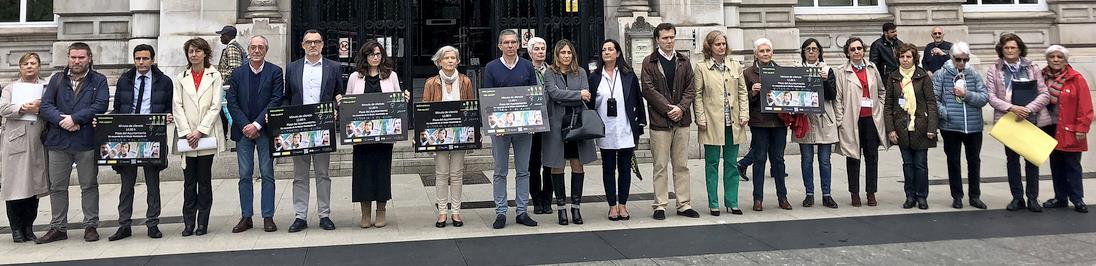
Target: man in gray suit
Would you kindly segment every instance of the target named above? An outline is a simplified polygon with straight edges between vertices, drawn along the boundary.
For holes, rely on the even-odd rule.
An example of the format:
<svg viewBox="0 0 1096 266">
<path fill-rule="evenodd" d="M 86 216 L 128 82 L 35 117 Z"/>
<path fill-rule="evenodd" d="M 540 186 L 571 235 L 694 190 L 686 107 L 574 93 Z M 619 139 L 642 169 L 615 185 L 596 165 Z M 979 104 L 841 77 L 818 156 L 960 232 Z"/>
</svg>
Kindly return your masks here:
<svg viewBox="0 0 1096 266">
<path fill-rule="evenodd" d="M 312 104 L 335 101 L 336 95 L 340 96 L 345 93 L 345 82 L 341 77 L 341 71 L 337 62 L 322 57 L 322 52 L 324 45 L 322 33 L 310 29 L 305 32 L 302 42 L 302 46 L 305 52 L 305 57 L 289 64 L 286 73 L 287 84 L 283 98 L 285 106 L 294 105 Z M 309 203 L 309 171 L 311 166 L 316 176 L 318 215 L 320 219 L 319 223 L 320 227 L 326 230 L 334 230 L 335 226 L 329 217 L 330 213 L 330 202 L 331 180 L 329 174 L 330 154 L 302 155 L 293 157 L 294 172 L 293 189 L 293 203 L 295 211 L 295 220 L 289 228 L 288 233 L 298 232 L 307 228 L 307 214 Z"/>
</svg>

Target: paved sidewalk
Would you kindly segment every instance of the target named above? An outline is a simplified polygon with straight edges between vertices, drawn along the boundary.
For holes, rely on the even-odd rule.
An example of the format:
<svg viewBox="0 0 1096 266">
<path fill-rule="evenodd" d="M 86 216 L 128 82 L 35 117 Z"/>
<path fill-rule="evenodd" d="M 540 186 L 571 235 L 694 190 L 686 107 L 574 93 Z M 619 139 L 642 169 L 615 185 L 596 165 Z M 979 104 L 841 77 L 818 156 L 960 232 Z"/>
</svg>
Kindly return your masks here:
<svg viewBox="0 0 1096 266">
<path fill-rule="evenodd" d="M 213 180 L 214 200 L 209 235 L 181 238 L 182 225 L 177 217 L 181 215 L 181 182 L 166 182 L 161 185 L 164 220 L 160 227 L 165 238 L 156 240 L 147 238 L 143 226 L 134 226 L 134 237 L 110 243 L 105 238 L 115 232 L 119 185 L 100 185 L 101 241 L 89 244 L 80 240 L 80 225 L 70 227 L 70 240 L 44 245 L 12 243 L 6 234 L 0 237 L 0 254 L 19 254 L 19 256 L 0 256 L 0 263 L 22 263 L 173 254 L 329 246 L 340 245 L 546 234 L 749 223 L 831 218 L 879 216 L 897 214 L 981 211 L 967 207 L 959 211 L 949 207 L 951 201 L 946 183 L 946 171 L 942 149 L 930 150 L 930 176 L 937 184 L 930 187 L 929 210 L 904 210 L 899 207 L 903 199 L 900 160 L 897 149 L 881 152 L 879 207 L 849 207 L 844 157 L 833 155 L 833 194 L 841 206 L 838 210 L 821 207 L 803 208 L 798 205 L 804 195 L 798 155 L 787 156 L 789 198 L 795 210 L 777 209 L 772 180 L 766 179 L 766 211 L 756 213 L 748 209 L 752 188 L 747 181 L 741 184 L 739 201 L 746 213 L 740 216 L 726 214 L 716 217 L 708 216 L 701 160 L 690 160 L 693 205 L 703 216 L 698 220 L 670 214 L 666 221 L 651 220 L 650 200 L 634 200 L 629 205 L 633 218 L 629 221 L 609 222 L 605 215 L 608 208 L 604 202 L 583 203 L 585 225 L 555 225 L 555 215 L 534 215 L 540 226 L 531 228 L 514 224 L 511 210 L 508 227 L 501 230 L 489 229 L 494 217 L 493 208 L 474 208 L 463 211 L 466 226 L 435 229 L 434 188 L 424 186 L 417 175 L 393 175 L 393 199 L 389 204 L 389 225 L 383 228 L 357 229 L 359 207 L 350 202 L 350 177 L 336 177 L 333 182 L 332 217 L 339 229 L 332 231 L 319 230 L 313 201 L 309 229 L 292 235 L 285 231 L 293 220 L 290 180 L 278 180 L 276 195 L 278 232 L 266 233 L 257 229 L 238 234 L 229 232 L 240 214 L 236 180 Z M 982 174 L 989 182 L 982 184 L 983 199 L 991 209 L 1003 209 L 1010 199 L 1007 183 L 1002 182 L 1005 175 L 1003 147 L 987 135 L 982 153 Z M 465 185 L 464 200 L 470 203 L 491 201 L 491 184 Z M 603 195 L 600 166 L 588 167 L 584 189 L 587 196 Z M 651 192 L 651 165 L 644 163 L 641 167 L 645 180 L 633 180 L 632 193 L 638 195 Z M 77 186 L 70 188 L 70 222 L 78 222 L 82 219 Z M 39 210 L 37 235 L 43 234 L 49 221 L 49 199 L 44 197 Z M 144 213 L 144 186 L 138 185 L 134 210 L 135 218 Z M 1049 179 L 1040 182 L 1040 201 L 1052 197 L 1053 192 Z M 1085 156 L 1082 163 L 1088 172 L 1095 171 L 1096 158 Z M 1030 219 L 1048 214 L 1029 214 L 1025 210 L 1012 219 Z M 0 215 L 0 232 L 7 232 L 7 215 Z M 1085 179 L 1086 187 L 1096 187 L 1096 179 Z M 512 198 L 513 176 L 511 172 L 509 184 Z M 1042 174 L 1049 175 L 1049 167 L 1043 167 Z"/>
</svg>

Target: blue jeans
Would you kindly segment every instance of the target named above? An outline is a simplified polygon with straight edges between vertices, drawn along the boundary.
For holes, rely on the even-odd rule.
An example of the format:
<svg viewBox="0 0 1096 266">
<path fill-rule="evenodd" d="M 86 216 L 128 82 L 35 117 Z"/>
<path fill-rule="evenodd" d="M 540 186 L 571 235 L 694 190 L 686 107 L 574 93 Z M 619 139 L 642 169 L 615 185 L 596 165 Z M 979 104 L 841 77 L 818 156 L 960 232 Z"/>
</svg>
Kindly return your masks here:
<svg viewBox="0 0 1096 266">
<path fill-rule="evenodd" d="M 927 159 L 928 149 L 916 149 L 900 148 L 903 161 L 904 185 L 905 194 L 907 200 L 914 199 L 923 199 L 927 198 L 928 192 L 928 172 Z"/>
<path fill-rule="evenodd" d="M 816 147 L 818 152 L 819 169 L 819 173 L 821 180 L 821 188 L 823 196 L 831 196 L 831 162 L 832 144 L 800 144 L 801 155 L 802 155 L 801 165 L 803 173 L 803 179 L 805 190 L 807 195 L 814 195 L 813 172 L 813 159 Z"/>
<path fill-rule="evenodd" d="M 787 143 L 787 127 L 781 127 L 770 128 L 766 127 L 751 127 L 751 134 L 754 139 L 753 146 L 754 158 L 756 160 L 752 174 L 754 179 L 753 182 L 753 196 L 754 200 L 763 200 L 764 188 L 764 171 L 766 162 L 765 157 L 772 165 L 772 176 L 775 182 L 778 199 L 786 199 L 787 193 L 784 174 L 785 173 L 784 150 Z"/>
<path fill-rule="evenodd" d="M 262 180 L 261 197 L 262 218 L 270 218 L 274 216 L 275 186 L 274 179 L 273 160 L 271 152 L 271 141 L 269 135 L 265 132 L 261 132 L 258 138 L 253 140 L 242 136 L 237 143 L 237 156 L 239 163 L 239 185 L 240 201 L 242 212 L 242 217 L 253 217 L 253 183 L 252 179 L 254 170 L 254 153 L 258 153 L 260 175 Z"/>
<path fill-rule="evenodd" d="M 526 212 L 526 207 L 529 196 L 529 180 L 530 176 L 529 165 L 533 134 L 516 134 L 515 135 L 499 136 L 492 136 L 492 155 L 495 162 L 495 171 L 493 177 L 493 195 L 496 206 L 496 214 L 504 214 L 508 211 L 507 196 L 507 176 L 509 168 L 510 147 L 513 146 L 516 175 L 515 193 L 516 214 L 520 215 Z"/>
</svg>

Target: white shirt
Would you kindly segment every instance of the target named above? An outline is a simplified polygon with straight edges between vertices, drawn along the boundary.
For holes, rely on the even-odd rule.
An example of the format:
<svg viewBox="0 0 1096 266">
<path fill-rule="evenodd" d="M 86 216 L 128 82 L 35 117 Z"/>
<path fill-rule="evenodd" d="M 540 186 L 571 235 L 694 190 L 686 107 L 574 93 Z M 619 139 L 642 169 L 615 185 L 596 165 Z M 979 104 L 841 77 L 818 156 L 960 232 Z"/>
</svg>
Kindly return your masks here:
<svg viewBox="0 0 1096 266">
<path fill-rule="evenodd" d="M 599 114 L 603 119 L 605 126 L 605 138 L 598 139 L 597 143 L 600 149 L 616 149 L 633 148 L 636 146 L 633 138 L 631 126 L 626 114 L 626 107 L 623 92 L 623 88 L 619 70 L 614 69 L 614 78 L 609 78 L 607 74 L 603 71 L 602 78 L 597 91 L 596 107 Z M 611 95 L 616 99 L 617 111 L 617 116 L 613 117 L 607 116 L 607 109 L 606 104 Z"/>
<path fill-rule="evenodd" d="M 315 104 L 320 102 L 322 81 L 323 77 L 323 61 L 322 59 L 314 63 L 307 60 L 307 57 L 304 63 L 302 74 L 302 96 L 303 104 Z"/>
<path fill-rule="evenodd" d="M 518 62 L 520 59 L 519 58 L 515 56 L 515 59 L 512 63 L 507 61 L 505 56 L 504 56 L 500 58 L 500 60 L 508 69 L 513 70 L 516 66 Z"/>
<path fill-rule="evenodd" d="M 456 101 L 460 100 L 461 96 L 460 89 L 461 91 L 460 84 L 460 79 L 454 82 L 451 86 L 451 93 L 449 90 L 448 85 L 442 80 L 442 101 Z"/>
<path fill-rule="evenodd" d="M 670 51 L 672 52 L 667 53 L 665 52 L 660 48 L 656 49 L 658 50 L 659 54 L 669 61 L 674 62 L 674 60 L 676 56 L 676 52 Z"/>
<path fill-rule="evenodd" d="M 147 73 L 143 74 L 137 73 L 134 78 L 134 91 L 133 100 L 132 104 L 136 104 L 138 100 L 139 95 L 143 96 L 141 100 L 141 105 L 134 112 L 140 114 L 150 114 L 151 110 L 151 90 L 153 79 L 151 75 L 151 70 Z M 141 86 L 141 77 L 145 77 L 145 83 L 143 89 Z M 145 91 L 143 95 L 139 94 L 141 90 Z"/>
</svg>

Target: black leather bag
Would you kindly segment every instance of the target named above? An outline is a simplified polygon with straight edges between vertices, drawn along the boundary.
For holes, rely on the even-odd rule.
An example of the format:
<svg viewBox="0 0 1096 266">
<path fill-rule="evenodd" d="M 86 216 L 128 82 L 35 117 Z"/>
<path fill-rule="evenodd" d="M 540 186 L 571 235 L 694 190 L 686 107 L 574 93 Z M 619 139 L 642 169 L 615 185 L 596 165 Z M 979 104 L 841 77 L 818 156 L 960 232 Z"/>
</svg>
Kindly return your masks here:
<svg viewBox="0 0 1096 266">
<path fill-rule="evenodd" d="M 588 109 L 584 103 L 580 112 L 574 112 L 568 117 L 564 118 L 564 126 L 562 130 L 564 141 L 581 141 L 602 138 L 605 136 L 605 125 L 597 111 Z"/>
</svg>

